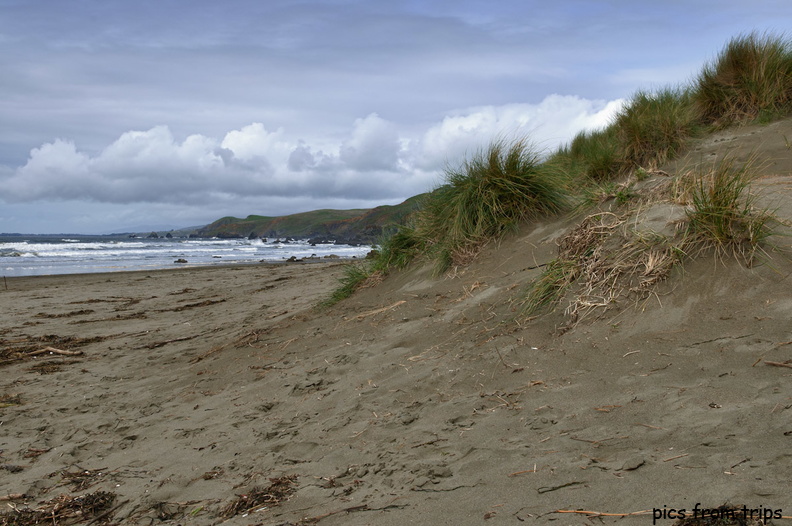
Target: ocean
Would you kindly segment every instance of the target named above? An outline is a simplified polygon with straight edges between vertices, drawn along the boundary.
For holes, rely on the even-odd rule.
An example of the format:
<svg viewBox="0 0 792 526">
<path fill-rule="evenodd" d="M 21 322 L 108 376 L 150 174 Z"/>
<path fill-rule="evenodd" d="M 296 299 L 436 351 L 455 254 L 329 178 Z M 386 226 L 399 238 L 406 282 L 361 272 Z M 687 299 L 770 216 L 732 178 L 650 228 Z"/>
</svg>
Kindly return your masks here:
<svg viewBox="0 0 792 526">
<path fill-rule="evenodd" d="M 326 244 L 311 245 L 305 240 L 273 242 L 265 242 L 260 239 L 241 239 L 131 238 L 127 236 L 35 235 L 28 236 L 20 235 L 0 236 L 0 274 L 7 277 L 168 269 L 181 267 L 255 263 L 260 262 L 283 262 L 294 256 L 299 259 L 313 257 L 321 259 L 331 254 L 342 258 L 363 258 L 371 249 L 370 245 L 357 246 Z M 184 259 L 187 263 L 175 263 Z"/>
</svg>

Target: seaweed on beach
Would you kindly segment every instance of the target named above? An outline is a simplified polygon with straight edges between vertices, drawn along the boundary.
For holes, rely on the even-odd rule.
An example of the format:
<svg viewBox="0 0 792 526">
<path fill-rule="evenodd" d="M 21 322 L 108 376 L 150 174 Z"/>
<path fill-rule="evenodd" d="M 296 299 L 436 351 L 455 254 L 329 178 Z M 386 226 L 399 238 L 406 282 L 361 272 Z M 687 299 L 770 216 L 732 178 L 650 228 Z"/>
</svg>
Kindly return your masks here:
<svg viewBox="0 0 792 526">
<path fill-rule="evenodd" d="M 0 526 L 31 526 L 43 524 L 54 526 L 67 526 L 79 524 L 108 524 L 114 511 L 113 505 L 117 496 L 111 492 L 98 491 L 93 493 L 77 496 L 60 495 L 54 499 L 45 502 L 36 508 L 14 508 L 10 511 L 0 514 Z"/>
<path fill-rule="evenodd" d="M 208 299 L 204 301 L 182 305 L 173 308 L 165 309 L 160 309 L 159 312 L 179 312 L 190 309 L 204 307 L 213 305 L 225 302 L 226 298 L 222 298 L 218 300 L 210 300 Z"/>
<path fill-rule="evenodd" d="M 35 315 L 34 317 L 39 318 L 65 318 L 69 317 L 80 316 L 94 313 L 95 311 L 91 309 L 80 309 L 82 310 L 71 311 L 67 313 L 63 313 L 53 314 L 41 312 Z"/>
<path fill-rule="evenodd" d="M 0 395 L 0 409 L 13 406 L 19 405 L 23 404 L 20 395 L 2 394 L 4 395 Z"/>
<path fill-rule="evenodd" d="M 14 339 L 0 339 L 0 366 L 25 360 L 42 355 L 55 354 L 65 356 L 77 356 L 83 353 L 77 349 L 86 345 L 103 341 L 112 336 L 99 336 L 84 338 L 72 336 L 45 335 L 34 337 L 25 337 Z"/>
<path fill-rule="evenodd" d="M 60 372 L 65 362 L 49 361 L 36 363 L 29 368 L 29 371 L 38 373 L 41 375 L 45 375 Z"/>
<path fill-rule="evenodd" d="M 75 471 L 71 472 L 67 470 L 63 470 L 53 473 L 50 477 L 59 474 L 64 484 L 70 484 L 72 491 L 83 491 L 97 484 L 107 473 L 106 469 L 100 468 L 99 469 L 89 470 L 79 469 Z"/>
<path fill-rule="evenodd" d="M 240 495 L 222 510 L 221 516 L 227 519 L 243 513 L 248 513 L 259 509 L 263 509 L 277 505 L 286 500 L 296 491 L 295 487 L 297 475 L 288 475 L 275 478 L 270 478 L 270 485 L 266 488 L 253 488 L 250 492 Z"/>
</svg>

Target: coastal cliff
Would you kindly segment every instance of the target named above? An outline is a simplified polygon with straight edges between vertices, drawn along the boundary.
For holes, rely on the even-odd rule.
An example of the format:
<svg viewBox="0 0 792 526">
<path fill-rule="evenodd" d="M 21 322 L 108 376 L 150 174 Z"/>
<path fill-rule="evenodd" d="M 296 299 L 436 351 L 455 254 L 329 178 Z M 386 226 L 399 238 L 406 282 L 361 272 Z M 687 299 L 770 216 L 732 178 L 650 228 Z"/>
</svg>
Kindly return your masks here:
<svg viewBox="0 0 792 526">
<path fill-rule="evenodd" d="M 334 210 L 326 209 L 274 217 L 270 216 L 252 215 L 245 218 L 225 217 L 195 231 L 193 235 L 197 237 L 266 237 L 277 237 L 314 238 L 318 240 L 351 242 L 359 244 L 374 243 L 406 221 L 410 214 L 418 208 L 424 195 L 422 194 L 410 198 L 397 205 L 385 205 L 370 209 Z"/>
</svg>

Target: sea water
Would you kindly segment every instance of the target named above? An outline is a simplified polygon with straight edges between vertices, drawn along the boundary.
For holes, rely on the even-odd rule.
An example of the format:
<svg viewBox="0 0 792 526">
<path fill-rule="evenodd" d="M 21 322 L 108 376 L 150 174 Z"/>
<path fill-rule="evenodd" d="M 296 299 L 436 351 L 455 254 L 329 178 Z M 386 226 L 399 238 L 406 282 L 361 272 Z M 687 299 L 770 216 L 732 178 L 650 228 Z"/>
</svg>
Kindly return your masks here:
<svg viewBox="0 0 792 526">
<path fill-rule="evenodd" d="M 54 236 L 34 235 L 0 236 L 0 274 L 7 277 L 145 270 L 214 265 L 285 261 L 293 256 L 298 259 L 314 257 L 320 259 L 333 255 L 343 258 L 362 258 L 372 247 L 328 244 L 317 244 L 313 246 L 306 240 L 283 242 L 266 242 L 260 239 L 242 239 L 130 238 L 126 236 L 82 236 L 78 235 Z M 186 263 L 176 263 L 184 259 Z"/>
</svg>

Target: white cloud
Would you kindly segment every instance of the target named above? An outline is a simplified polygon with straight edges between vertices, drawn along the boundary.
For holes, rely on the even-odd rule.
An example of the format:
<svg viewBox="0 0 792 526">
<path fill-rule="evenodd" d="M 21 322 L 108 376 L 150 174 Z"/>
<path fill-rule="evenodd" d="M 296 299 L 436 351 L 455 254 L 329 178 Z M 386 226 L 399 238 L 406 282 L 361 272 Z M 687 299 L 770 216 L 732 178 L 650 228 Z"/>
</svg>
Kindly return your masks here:
<svg viewBox="0 0 792 526">
<path fill-rule="evenodd" d="M 380 118 L 377 114 L 373 113 L 364 118 L 355 121 L 351 137 L 341 145 L 339 158 L 342 162 L 349 167 L 356 170 L 379 170 L 396 171 L 401 147 L 398 133 L 394 125 Z"/>
<path fill-rule="evenodd" d="M 74 142 L 57 139 L 51 143 L 47 143 L 38 148 L 31 150 L 29 159 L 26 165 L 20 168 L 10 177 L 5 182 L 6 198 L 26 201 L 44 198 L 65 199 L 80 199 L 80 192 L 72 193 L 69 182 L 74 180 L 83 181 L 90 177 L 90 160 L 88 156 L 82 153 L 78 152 Z"/>
<path fill-rule="evenodd" d="M 432 126 L 414 146 L 415 163 L 425 169 L 437 169 L 447 162 L 463 158 L 484 147 L 495 138 L 528 137 L 542 150 L 551 151 L 570 139 L 580 130 L 600 128 L 608 124 L 623 103 L 622 99 L 610 102 L 593 101 L 574 96 L 550 95 L 538 104 L 513 104 L 473 108 L 464 113 L 445 117 L 442 122 Z"/>
<path fill-rule="evenodd" d="M 448 162 L 455 163 L 497 138 L 528 137 L 540 148 L 550 150 L 573 137 L 580 130 L 604 126 L 623 102 L 590 101 L 579 97 L 551 95 L 538 104 L 514 104 L 478 107 L 456 113 L 412 135 L 400 134 L 398 125 L 373 113 L 354 121 L 334 147 L 319 149 L 308 141 L 291 137 L 283 127 L 270 132 L 261 122 L 226 132 L 220 140 L 195 133 L 179 141 L 167 126 L 157 126 L 148 130 L 127 132 L 94 156 L 79 150 L 73 142 L 58 139 L 32 150 L 27 163 L 5 176 L 3 198 L 9 202 L 52 201 L 91 201 L 99 203 L 151 203 L 207 206 L 216 203 L 259 202 L 262 214 L 274 198 L 315 201 L 322 207 L 321 200 L 347 200 L 390 201 L 427 191 L 438 183 L 439 175 Z"/>
<path fill-rule="evenodd" d="M 275 164 L 279 164 L 288 158 L 293 146 L 284 140 L 284 129 L 280 128 L 273 132 L 268 132 L 262 123 L 253 123 L 238 130 L 233 130 L 227 133 L 221 144 L 222 148 L 232 151 L 235 158 L 244 161 L 248 161 L 258 158 L 266 158 Z"/>
</svg>

